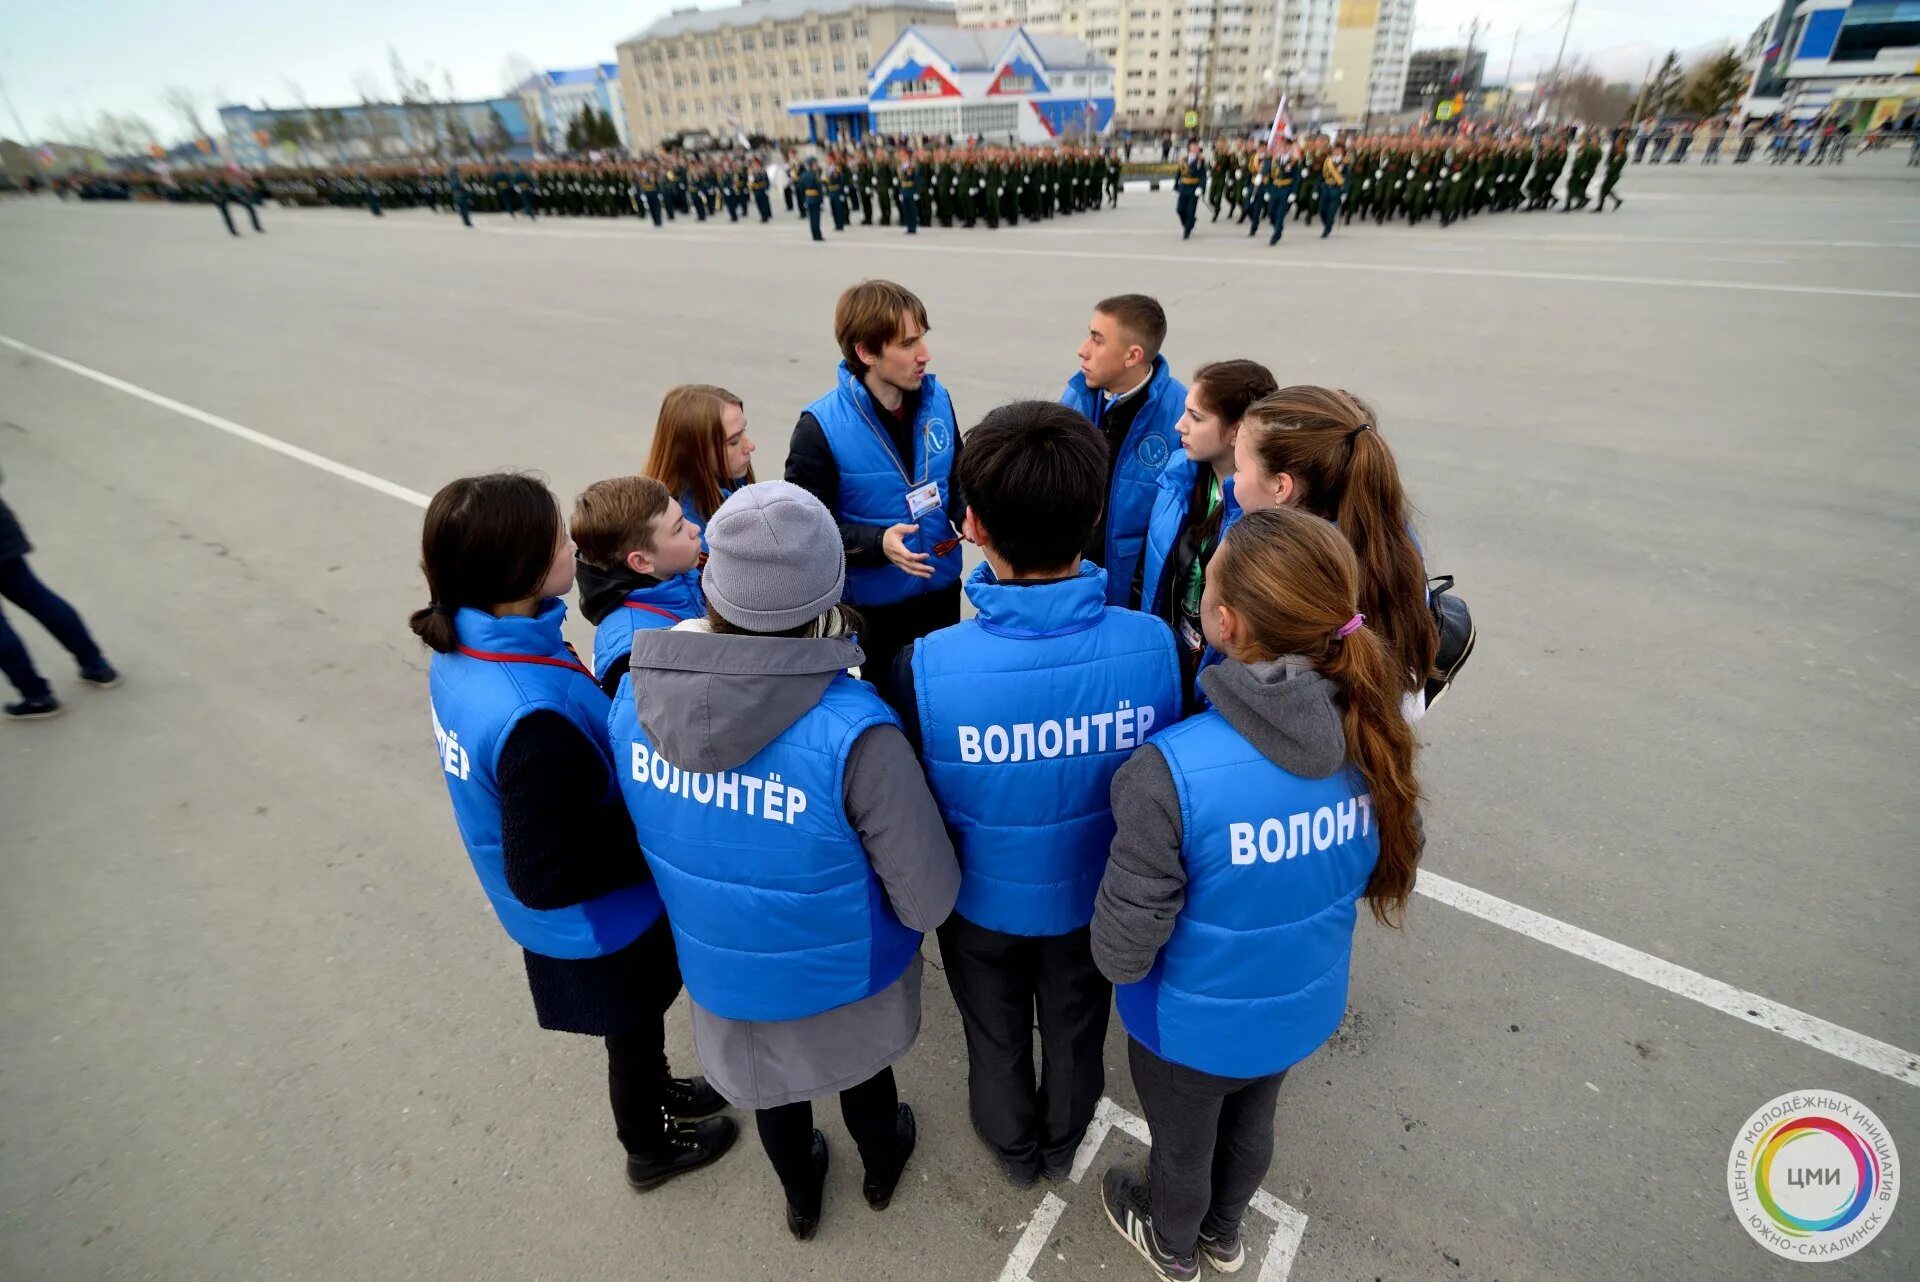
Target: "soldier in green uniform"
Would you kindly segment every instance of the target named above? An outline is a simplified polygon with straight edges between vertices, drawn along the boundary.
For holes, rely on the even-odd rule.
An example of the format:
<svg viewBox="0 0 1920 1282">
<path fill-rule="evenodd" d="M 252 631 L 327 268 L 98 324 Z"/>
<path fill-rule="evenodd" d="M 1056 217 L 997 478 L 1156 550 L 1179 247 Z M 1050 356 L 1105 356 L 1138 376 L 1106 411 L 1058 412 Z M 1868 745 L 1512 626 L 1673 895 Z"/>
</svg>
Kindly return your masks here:
<svg viewBox="0 0 1920 1282">
<path fill-rule="evenodd" d="M 1217 222 L 1235 162 L 1230 151 L 1216 147 L 1213 166 L 1207 191 L 1207 200 L 1212 212 L 1212 220 Z"/>
<path fill-rule="evenodd" d="M 1606 159 L 1605 173 L 1598 196 L 1595 213 L 1605 212 L 1609 197 L 1613 200 L 1616 209 L 1624 202 L 1614 191 L 1627 164 L 1627 151 L 1626 138 L 1623 133 L 1614 139 L 1613 146 Z"/>
<path fill-rule="evenodd" d="M 859 155 L 853 169 L 854 179 L 856 185 L 861 212 L 861 226 L 871 226 L 873 219 L 874 191 L 874 178 L 873 165 L 870 155 L 863 150 Z"/>
<path fill-rule="evenodd" d="M 1123 168 L 1120 155 L 1110 146 L 1105 152 L 1105 176 L 1109 207 L 1116 208 L 1123 184 Z"/>
<path fill-rule="evenodd" d="M 1019 202 L 1022 182 L 1021 157 L 1010 152 L 1002 169 L 1001 214 L 1010 227 L 1017 226 L 1020 214 Z"/>
<path fill-rule="evenodd" d="M 897 171 L 894 164 L 883 150 L 875 158 L 875 172 L 876 202 L 879 208 L 879 224 L 883 227 L 890 227 L 897 181 Z"/>
<path fill-rule="evenodd" d="M 1587 190 L 1604 156 L 1592 128 L 1583 132 L 1579 149 L 1570 166 L 1563 213 L 1585 208 L 1590 202 Z"/>
</svg>

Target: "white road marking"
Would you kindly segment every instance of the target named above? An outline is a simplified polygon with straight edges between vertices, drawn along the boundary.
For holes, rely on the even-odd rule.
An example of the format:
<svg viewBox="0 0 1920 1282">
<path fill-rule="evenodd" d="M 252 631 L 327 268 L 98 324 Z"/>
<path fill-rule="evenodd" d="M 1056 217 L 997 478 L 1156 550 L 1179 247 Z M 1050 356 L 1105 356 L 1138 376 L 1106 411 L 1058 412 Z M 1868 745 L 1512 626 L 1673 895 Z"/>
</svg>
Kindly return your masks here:
<svg viewBox="0 0 1920 1282">
<path fill-rule="evenodd" d="M 1065 1202 L 1049 1191 L 1036 1209 L 998 1277 L 997 1282 L 1031 1282 L 1029 1273 L 1066 1207 Z"/>
<path fill-rule="evenodd" d="M 889 242 L 869 239 L 825 241 L 829 249 L 859 252 L 886 251 L 1091 260 L 1129 263 L 1156 262 L 1286 270 L 1402 274 L 1656 288 L 1793 294 L 1920 301 L 1920 292 L 1764 282 L 1472 267 L 1449 267 L 1426 264 L 1369 263 L 1350 260 L 1313 260 L 1259 254 L 1232 256 L 1180 253 L 1025 248 L 1003 245 L 950 245 L 931 238 L 926 243 L 906 243 L 903 234 Z M 481 228 L 490 235 L 581 239 L 638 239 L 643 231 L 517 228 Z M 724 241 L 737 247 L 741 242 L 730 237 L 676 232 L 655 233 L 651 239 L 696 242 Z M 438 230 L 423 224 L 413 229 Z M 1307 239 L 1319 240 L 1309 229 Z"/>
<path fill-rule="evenodd" d="M 89 367 L 42 350 L 0 334 L 1 345 L 156 406 L 417 507 L 426 508 L 429 496 L 375 475 L 141 387 Z"/>
<path fill-rule="evenodd" d="M 1513 903 L 1428 871 L 1420 872 L 1415 891 L 1514 932 L 1905 1083 L 1920 1086 L 1920 1056 Z M 123 393 L 417 507 L 426 507 L 428 496 L 385 479 L 0 334 L 1 345 Z M 1123 1118 L 1108 1121 L 1135 1133 Z M 1085 1173 L 1077 1153 L 1075 1179 Z M 1145 1121 L 1131 1119 L 1144 1131 Z"/>
<path fill-rule="evenodd" d="M 1920 1059 L 1914 1053 L 1848 1029 L 1559 920 L 1496 897 L 1424 869 L 1417 876 L 1415 891 L 1479 918 L 1739 1019 L 1910 1085 L 1920 1085 Z"/>
<path fill-rule="evenodd" d="M 1275 1230 L 1269 1241 L 1258 1277 L 1259 1282 L 1287 1282 L 1308 1223 L 1308 1216 L 1264 1189 L 1256 1189 L 1250 1205 L 1253 1211 L 1275 1223 Z M 1116 1104 L 1111 1098 L 1103 1097 L 1097 1105 L 1094 1117 L 1071 1165 L 1070 1178 L 1076 1184 L 1081 1183 L 1109 1134 L 1116 1129 L 1149 1146 L 1152 1142 L 1150 1128 L 1145 1120 Z M 1016 1278 L 1003 1271 L 1000 1282 L 1017 1282 Z M 1024 1237 L 1015 1252 L 1026 1245 Z"/>
</svg>

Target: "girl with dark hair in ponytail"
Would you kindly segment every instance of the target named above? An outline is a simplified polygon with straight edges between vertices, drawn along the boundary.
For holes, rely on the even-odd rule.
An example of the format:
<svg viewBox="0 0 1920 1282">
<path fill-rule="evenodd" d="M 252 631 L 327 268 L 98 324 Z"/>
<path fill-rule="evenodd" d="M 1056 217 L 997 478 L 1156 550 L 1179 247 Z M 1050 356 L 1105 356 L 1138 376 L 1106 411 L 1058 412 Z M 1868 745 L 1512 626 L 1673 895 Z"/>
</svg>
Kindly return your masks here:
<svg viewBox="0 0 1920 1282">
<path fill-rule="evenodd" d="M 682 986 L 673 941 L 619 792 L 607 736 L 608 698 L 562 637 L 563 596 L 574 584 L 574 549 L 552 492 L 537 477 L 505 473 L 457 479 L 440 490 L 428 504 L 421 558 L 431 603 L 411 616 L 411 628 L 431 650 L 429 679 L 434 738 L 459 832 L 487 897 L 509 936 L 522 946 L 537 1019 L 542 1027 L 605 1038 L 612 1108 L 631 1186 L 641 1192 L 717 1159 L 734 1142 L 736 1125 L 718 1114 L 726 1104 L 702 1078 L 671 1079 L 665 1055 L 664 1013 Z"/>
<path fill-rule="evenodd" d="M 1245 512 L 1280 506 L 1297 507 L 1334 523 L 1352 546 L 1360 568 L 1359 607 L 1390 653 L 1406 696 L 1405 712 L 1416 718 L 1425 710 L 1420 694 L 1434 666 L 1439 637 L 1429 605 L 1424 561 L 1413 531 L 1411 511 L 1392 451 L 1379 433 L 1373 409 L 1346 391 L 1314 386 L 1291 386 L 1265 398 L 1250 408 L 1236 444 L 1235 496 Z"/>
<path fill-rule="evenodd" d="M 1235 443 L 1248 409 L 1278 388 L 1268 368 L 1247 359 L 1207 363 L 1196 372 L 1177 426 L 1183 450 L 1161 469 L 1143 550 L 1137 608 L 1165 621 L 1173 629 L 1182 666 L 1182 690 L 1187 712 L 1199 705 L 1195 679 L 1204 661 L 1212 659 L 1200 630 L 1200 609 L 1208 560 L 1226 528 L 1240 515 L 1234 492 Z"/>
<path fill-rule="evenodd" d="M 1272 1159 L 1276 1096 L 1286 1072 L 1331 1037 L 1344 1016 L 1357 904 L 1362 898 L 1383 925 L 1400 923 L 1422 848 L 1412 731 L 1400 708 L 1405 688 L 1399 663 L 1360 608 L 1360 571 L 1352 548 L 1329 523 L 1293 508 L 1248 512 L 1227 534 L 1209 566 L 1201 615 L 1206 639 L 1227 657 L 1200 676 L 1212 708 L 1156 735 L 1119 769 L 1111 785 L 1117 831 L 1096 901 L 1090 942 L 1098 968 L 1114 983 L 1134 1080 L 1153 1138 L 1148 1181 L 1117 1167 L 1106 1172 L 1102 1195 L 1111 1221 L 1165 1278 L 1195 1278 L 1201 1252 L 1223 1273 L 1244 1261 L 1240 1222 Z"/>
</svg>

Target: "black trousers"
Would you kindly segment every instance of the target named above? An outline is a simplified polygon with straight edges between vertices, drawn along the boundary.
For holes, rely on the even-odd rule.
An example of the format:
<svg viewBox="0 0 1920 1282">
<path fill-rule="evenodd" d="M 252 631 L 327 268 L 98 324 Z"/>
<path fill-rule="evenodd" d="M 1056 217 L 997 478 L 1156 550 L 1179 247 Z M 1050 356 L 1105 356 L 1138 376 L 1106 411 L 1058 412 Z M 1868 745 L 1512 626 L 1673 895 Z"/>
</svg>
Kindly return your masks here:
<svg viewBox="0 0 1920 1282">
<path fill-rule="evenodd" d="M 816 1185 L 811 1156 L 811 1136 L 814 1126 L 812 1101 L 801 1101 L 755 1112 L 756 1126 L 764 1148 L 791 1204 L 817 1212 L 821 1191 Z M 897 1141 L 898 1096 L 896 1078 L 890 1066 L 863 1082 L 839 1093 L 841 1114 L 867 1169 L 884 1169 Z"/>
<path fill-rule="evenodd" d="M 1164 1249 L 1183 1255 L 1193 1252 L 1200 1231 L 1217 1238 L 1237 1231 L 1249 1203 L 1271 1165 L 1274 1143 L 1273 1121 L 1278 1092 L 1287 1070 L 1263 1078 L 1239 1079 L 1216 1076 L 1163 1060 L 1129 1037 L 1129 1060 L 1133 1081 L 1153 1137 L 1149 1174 L 1154 1229 Z"/>
<path fill-rule="evenodd" d="M 987 929 L 955 913 L 937 931 L 946 976 L 960 1014 L 968 1047 L 970 1113 L 975 1129 L 1011 1168 L 1028 1173 L 1069 1165 L 1104 1091 L 1103 1049 L 1111 1001 L 1111 986 L 1093 964 L 1088 927 L 1057 936 L 1025 937 Z M 1037 1084 L 1032 1046 L 1037 1021 L 1042 1054 Z"/>
<path fill-rule="evenodd" d="M 853 607 L 860 616 L 859 642 L 866 657 L 861 666 L 861 674 L 885 699 L 892 700 L 894 663 L 900 651 L 910 643 L 936 630 L 956 624 L 960 618 L 960 584 L 956 583 L 944 589 L 911 597 L 904 601 L 886 605 L 857 605 Z"/>
<path fill-rule="evenodd" d="M 580 991 L 567 995 L 590 1002 L 596 996 L 625 1005 L 614 1032 L 604 1037 L 608 1055 L 609 1094 L 618 1140 L 629 1154 L 653 1154 L 662 1147 L 668 1121 L 666 1091 L 671 1071 L 665 1049 L 665 1015 L 681 987 L 673 939 L 664 918 L 614 958 L 600 960 L 618 964 L 624 973 L 595 980 L 582 978 Z M 597 982 L 606 990 L 600 995 L 590 991 Z"/>
</svg>

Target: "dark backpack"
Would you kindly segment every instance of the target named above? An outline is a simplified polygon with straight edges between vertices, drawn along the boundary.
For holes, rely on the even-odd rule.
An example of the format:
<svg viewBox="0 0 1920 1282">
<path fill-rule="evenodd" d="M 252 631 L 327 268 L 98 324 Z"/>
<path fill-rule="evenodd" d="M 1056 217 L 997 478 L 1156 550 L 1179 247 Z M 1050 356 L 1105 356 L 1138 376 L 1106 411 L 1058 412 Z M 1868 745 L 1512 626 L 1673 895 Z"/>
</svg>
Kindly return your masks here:
<svg viewBox="0 0 1920 1282">
<path fill-rule="evenodd" d="M 1433 615 L 1438 637 L 1434 664 L 1425 686 L 1425 704 L 1430 708 L 1446 693 L 1460 669 L 1464 667 L 1474 648 L 1477 634 L 1467 603 L 1453 592 L 1454 578 L 1450 575 L 1441 575 L 1429 580 L 1429 607 Z"/>
</svg>

